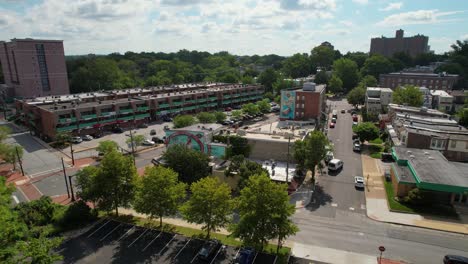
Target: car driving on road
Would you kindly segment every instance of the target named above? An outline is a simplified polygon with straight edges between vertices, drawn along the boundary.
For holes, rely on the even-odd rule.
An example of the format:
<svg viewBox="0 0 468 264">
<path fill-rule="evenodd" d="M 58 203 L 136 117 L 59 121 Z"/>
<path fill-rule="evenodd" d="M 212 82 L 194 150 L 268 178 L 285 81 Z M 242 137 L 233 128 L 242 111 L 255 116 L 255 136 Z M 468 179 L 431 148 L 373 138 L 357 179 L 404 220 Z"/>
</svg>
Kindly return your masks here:
<svg viewBox="0 0 468 264">
<path fill-rule="evenodd" d="M 355 184 L 355 188 L 361 189 L 359 188 L 364 188 L 364 178 L 360 176 L 355 176 L 354 179 Z"/>
</svg>

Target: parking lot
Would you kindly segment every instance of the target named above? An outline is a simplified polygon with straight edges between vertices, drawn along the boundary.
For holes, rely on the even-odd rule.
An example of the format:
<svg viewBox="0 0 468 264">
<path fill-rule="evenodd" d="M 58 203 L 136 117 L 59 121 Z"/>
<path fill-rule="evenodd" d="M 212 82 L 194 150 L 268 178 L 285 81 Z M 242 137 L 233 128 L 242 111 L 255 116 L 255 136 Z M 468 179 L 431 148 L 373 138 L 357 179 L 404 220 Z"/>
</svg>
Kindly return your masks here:
<svg viewBox="0 0 468 264">
<path fill-rule="evenodd" d="M 198 257 L 198 253 L 205 241 L 201 239 L 194 238 L 190 238 L 180 235 L 137 226 L 112 220 L 102 219 L 94 224 L 91 228 L 80 235 L 67 241 L 59 248 L 59 252 L 64 257 L 62 263 L 185 263 L 208 263 L 212 264 L 217 263 L 233 263 L 233 259 L 239 253 L 240 249 L 231 246 L 221 247 L 214 252 L 208 259 L 203 261 Z M 276 263 L 277 259 L 276 256 L 263 253 L 257 253 L 253 263 Z"/>
</svg>

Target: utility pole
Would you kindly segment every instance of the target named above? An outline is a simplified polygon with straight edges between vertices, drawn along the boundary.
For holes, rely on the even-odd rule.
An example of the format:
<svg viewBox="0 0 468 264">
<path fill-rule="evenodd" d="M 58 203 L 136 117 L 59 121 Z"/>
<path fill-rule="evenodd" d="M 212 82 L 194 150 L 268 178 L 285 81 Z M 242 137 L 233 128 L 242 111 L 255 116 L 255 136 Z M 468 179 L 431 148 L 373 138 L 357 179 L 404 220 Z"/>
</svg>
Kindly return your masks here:
<svg viewBox="0 0 468 264">
<path fill-rule="evenodd" d="M 289 172 L 290 152 L 290 141 L 291 137 L 292 136 L 288 135 L 288 142 L 287 149 L 288 147 L 287 154 L 287 158 L 286 175 L 286 185 L 287 183 L 289 187 L 288 180 Z"/>
<path fill-rule="evenodd" d="M 132 151 L 132 155 L 134 163 L 135 167 L 136 166 L 135 153 L 134 145 L 133 134 L 132 130 L 130 130 L 131 146 Z"/>
<path fill-rule="evenodd" d="M 72 176 L 68 176 L 70 188 L 71 194 L 71 201 L 74 202 L 75 200 L 75 198 L 73 188 L 72 179 L 71 181 Z"/>
<path fill-rule="evenodd" d="M 19 154 L 18 148 L 16 145 L 15 148 L 16 153 L 19 163 L 22 174 L 23 177 L 25 175 L 24 172 L 22 164 L 22 161 Z"/>
<path fill-rule="evenodd" d="M 70 147 L 72 162 L 73 167 L 75 164 L 74 155 L 74 151 L 72 145 L 73 147 L 73 144 L 70 140 L 69 145 L 70 143 Z"/>
<path fill-rule="evenodd" d="M 70 198 L 70 194 L 68 184 L 66 172 L 64 162 L 63 156 L 61 159 L 62 163 L 64 177 L 67 191 L 68 198 Z"/>
</svg>

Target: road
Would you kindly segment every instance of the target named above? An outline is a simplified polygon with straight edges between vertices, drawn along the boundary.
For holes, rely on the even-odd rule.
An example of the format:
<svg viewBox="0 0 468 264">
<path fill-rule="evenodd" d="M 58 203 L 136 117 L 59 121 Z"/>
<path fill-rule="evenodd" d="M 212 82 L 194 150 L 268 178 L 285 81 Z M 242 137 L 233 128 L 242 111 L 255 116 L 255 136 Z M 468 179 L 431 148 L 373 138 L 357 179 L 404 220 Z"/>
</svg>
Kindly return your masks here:
<svg viewBox="0 0 468 264">
<path fill-rule="evenodd" d="M 291 240 L 303 244 L 336 249 L 370 255 L 378 255 L 378 246 L 382 245 L 386 247 L 385 257 L 407 261 L 411 263 L 442 263 L 442 258 L 446 254 L 468 255 L 468 236 L 413 227 L 382 223 L 369 219 L 365 213 L 365 193 L 355 190 L 352 178 L 356 175 L 362 175 L 362 165 L 360 155 L 352 151 L 352 121 L 349 113 L 341 114 L 339 110 L 352 108 L 345 100 L 327 102 L 333 109 L 337 109 L 339 114 L 336 128 L 328 130 L 328 136 L 334 143 L 334 156 L 344 161 L 344 169 L 335 176 L 326 174 L 318 176 L 318 185 L 310 205 L 301 209 L 297 209 L 292 220 L 297 224 L 300 230 Z"/>
</svg>

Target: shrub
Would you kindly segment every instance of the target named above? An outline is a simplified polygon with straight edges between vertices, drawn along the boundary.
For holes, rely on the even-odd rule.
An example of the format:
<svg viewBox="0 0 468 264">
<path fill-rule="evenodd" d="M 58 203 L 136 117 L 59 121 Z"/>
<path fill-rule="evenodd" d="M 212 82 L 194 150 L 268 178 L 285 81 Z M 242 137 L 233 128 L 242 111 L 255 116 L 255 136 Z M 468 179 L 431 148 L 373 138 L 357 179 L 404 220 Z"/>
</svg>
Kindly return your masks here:
<svg viewBox="0 0 468 264">
<path fill-rule="evenodd" d="M 408 195 L 403 198 L 403 201 L 408 204 L 420 206 L 421 205 L 429 205 L 433 204 L 434 200 L 433 197 L 430 192 L 422 190 L 415 188 L 408 193 Z"/>
<path fill-rule="evenodd" d="M 97 212 L 89 207 L 84 201 L 81 200 L 67 207 L 62 216 L 57 219 L 58 224 L 63 227 L 67 228 L 68 227 L 74 227 L 78 225 L 85 224 L 94 220 L 97 218 Z"/>
<path fill-rule="evenodd" d="M 23 220 L 25 224 L 29 227 L 39 226 L 43 226 L 52 223 L 55 213 L 56 209 L 56 205 L 53 204 L 51 198 L 46 196 L 42 196 L 39 200 L 32 201 L 27 203 L 21 203 L 14 208 L 18 212 L 19 218 Z"/>
</svg>

